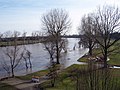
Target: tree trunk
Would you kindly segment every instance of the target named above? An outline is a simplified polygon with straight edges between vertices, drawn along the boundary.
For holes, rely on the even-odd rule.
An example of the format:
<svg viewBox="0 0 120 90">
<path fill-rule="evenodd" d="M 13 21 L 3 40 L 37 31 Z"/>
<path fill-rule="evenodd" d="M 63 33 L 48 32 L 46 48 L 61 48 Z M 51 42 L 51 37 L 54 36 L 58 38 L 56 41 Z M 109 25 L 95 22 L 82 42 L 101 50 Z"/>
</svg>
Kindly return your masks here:
<svg viewBox="0 0 120 90">
<path fill-rule="evenodd" d="M 104 53 L 105 51 L 104 56 L 104 68 L 107 68 L 107 50 L 105 48 Z"/>
<path fill-rule="evenodd" d="M 57 54 L 56 58 L 57 60 L 57 64 L 61 64 L 59 62 L 59 51 L 57 49 Z"/>
<path fill-rule="evenodd" d="M 93 48 L 89 47 L 89 55 L 92 56 L 92 49 Z"/>
<path fill-rule="evenodd" d="M 13 65 L 11 69 L 12 69 L 11 73 L 12 71 L 12 77 L 14 77 L 14 70 Z"/>
<path fill-rule="evenodd" d="M 54 61 L 53 55 L 50 55 L 50 62 L 53 63 Z"/>
<path fill-rule="evenodd" d="M 51 82 L 52 87 L 56 86 L 55 85 L 55 77 L 53 77 L 53 80 Z"/>
<path fill-rule="evenodd" d="M 93 49 L 92 44 L 92 40 L 89 40 L 89 55 L 92 56 L 92 47 Z"/>
<path fill-rule="evenodd" d="M 23 57 L 25 61 L 25 64 L 27 70 L 28 68 L 27 62 L 26 58 Z"/>
<path fill-rule="evenodd" d="M 30 68 L 32 68 L 32 64 L 30 58 L 29 59 Z"/>
<path fill-rule="evenodd" d="M 52 87 L 54 87 L 54 83 L 52 83 Z"/>
<path fill-rule="evenodd" d="M 61 64 L 59 62 L 59 51 L 58 40 L 56 42 L 56 56 L 57 64 Z"/>
</svg>

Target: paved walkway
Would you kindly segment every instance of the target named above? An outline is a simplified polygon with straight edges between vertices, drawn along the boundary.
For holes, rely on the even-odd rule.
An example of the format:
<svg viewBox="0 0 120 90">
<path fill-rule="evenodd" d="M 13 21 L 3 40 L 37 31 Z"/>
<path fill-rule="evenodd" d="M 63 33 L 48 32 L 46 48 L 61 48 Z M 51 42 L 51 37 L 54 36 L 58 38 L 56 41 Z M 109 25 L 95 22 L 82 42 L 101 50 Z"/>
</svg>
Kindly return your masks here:
<svg viewBox="0 0 120 90">
<path fill-rule="evenodd" d="M 21 80 L 17 78 L 10 78 L 0 82 L 5 83 L 7 83 L 5 84 L 11 85 L 15 87 L 20 90 L 36 90 L 35 86 L 46 81 L 47 79 L 46 80 L 44 76 L 43 78 L 41 78 L 39 83 L 35 83 L 30 81 L 25 80 Z"/>
</svg>

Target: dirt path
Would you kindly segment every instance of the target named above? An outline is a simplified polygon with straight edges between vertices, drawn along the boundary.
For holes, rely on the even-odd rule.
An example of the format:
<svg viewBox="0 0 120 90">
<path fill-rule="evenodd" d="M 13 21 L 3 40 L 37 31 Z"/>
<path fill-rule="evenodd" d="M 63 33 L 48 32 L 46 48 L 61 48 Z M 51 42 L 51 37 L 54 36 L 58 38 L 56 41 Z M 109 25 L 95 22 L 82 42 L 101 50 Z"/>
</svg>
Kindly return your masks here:
<svg viewBox="0 0 120 90">
<path fill-rule="evenodd" d="M 10 78 L 0 82 L 5 83 L 7 83 L 5 84 L 11 85 L 15 87 L 20 90 L 36 90 L 35 86 L 46 81 L 47 79 L 46 80 L 44 76 L 43 78 L 41 78 L 39 83 L 34 83 L 29 80 L 30 81 L 25 80 L 21 80 L 17 78 Z"/>
</svg>

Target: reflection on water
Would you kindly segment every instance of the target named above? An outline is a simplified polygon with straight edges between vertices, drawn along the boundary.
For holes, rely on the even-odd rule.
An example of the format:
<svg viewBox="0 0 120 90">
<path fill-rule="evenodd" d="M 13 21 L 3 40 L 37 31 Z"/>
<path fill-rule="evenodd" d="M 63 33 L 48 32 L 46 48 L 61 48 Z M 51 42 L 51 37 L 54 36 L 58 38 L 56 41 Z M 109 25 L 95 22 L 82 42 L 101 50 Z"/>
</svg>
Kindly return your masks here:
<svg viewBox="0 0 120 90">
<path fill-rule="evenodd" d="M 40 43 L 38 44 L 36 44 L 26 45 L 26 48 L 32 53 L 31 56 L 32 66 L 32 70 L 28 70 L 26 71 L 25 67 L 25 63 L 23 62 L 20 63 L 15 70 L 15 75 L 23 75 L 34 72 L 41 70 L 42 70 L 46 69 L 50 62 L 48 53 L 47 52 L 46 50 L 45 52 L 44 46 Z M 68 39 L 68 44 L 67 49 L 68 49 L 67 53 L 62 52 L 60 62 L 63 66 L 65 68 L 73 64 L 83 64 L 85 63 L 79 62 L 76 61 L 82 56 L 88 52 L 88 49 L 80 48 L 78 48 L 78 39 L 73 38 L 69 38 L 71 39 Z M 0 66 L 0 76 L 2 77 L 6 75 L 6 73 L 4 69 Z M 1 55 L 0 60 L 2 60 L 2 55 L 3 57 L 2 51 L 0 51 Z"/>
</svg>

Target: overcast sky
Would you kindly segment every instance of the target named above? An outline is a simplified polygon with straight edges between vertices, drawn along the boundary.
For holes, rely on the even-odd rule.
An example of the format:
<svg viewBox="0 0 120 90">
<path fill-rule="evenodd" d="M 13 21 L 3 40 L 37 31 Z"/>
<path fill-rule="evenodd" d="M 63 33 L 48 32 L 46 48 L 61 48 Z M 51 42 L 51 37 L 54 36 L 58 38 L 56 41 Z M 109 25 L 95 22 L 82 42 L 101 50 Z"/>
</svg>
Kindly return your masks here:
<svg viewBox="0 0 120 90">
<path fill-rule="evenodd" d="M 76 34 L 77 32 L 77 28 L 80 22 L 82 16 L 87 13 L 95 11 L 97 8 L 97 7 L 105 5 L 120 6 L 120 0 L 0 0 L 0 32 L 4 32 L 9 30 L 13 31 L 15 30 L 23 32 L 26 31 L 30 35 L 31 32 L 34 31 L 41 30 L 41 28 L 40 19 L 42 14 L 45 13 L 50 10 L 56 8 L 64 9 L 68 12 L 72 22 L 72 28 L 69 34 Z"/>
</svg>

